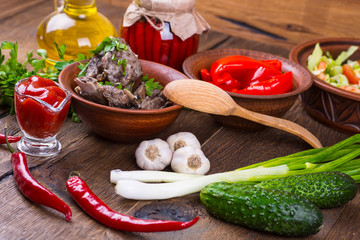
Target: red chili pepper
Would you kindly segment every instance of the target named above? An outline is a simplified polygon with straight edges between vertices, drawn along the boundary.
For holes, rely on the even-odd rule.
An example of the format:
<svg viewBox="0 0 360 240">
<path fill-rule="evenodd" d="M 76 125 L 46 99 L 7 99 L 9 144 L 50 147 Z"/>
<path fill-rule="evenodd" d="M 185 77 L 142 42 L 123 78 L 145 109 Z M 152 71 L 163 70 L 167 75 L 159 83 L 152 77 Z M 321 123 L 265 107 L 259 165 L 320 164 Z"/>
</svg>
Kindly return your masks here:
<svg viewBox="0 0 360 240">
<path fill-rule="evenodd" d="M 217 85 L 229 80 L 229 74 L 233 80 L 233 81 L 237 80 L 237 89 L 242 89 L 254 84 L 260 81 L 272 78 L 272 77 L 283 74 L 278 70 L 277 70 L 251 58 L 243 56 L 236 55 L 222 58 L 214 62 L 211 67 L 210 70 L 211 75 L 214 82 Z"/>
<path fill-rule="evenodd" d="M 19 142 L 17 141 L 21 140 L 21 138 L 19 135 L 18 137 L 12 136 L 7 135 L 6 137 L 7 137 L 9 143 Z M 6 142 L 5 136 L 4 134 L 0 134 L 0 144 L 5 144 Z"/>
<path fill-rule="evenodd" d="M 138 56 L 139 59 L 144 59 L 145 57 L 145 23 L 142 19 L 135 24 L 135 36 L 136 52 Z"/>
<path fill-rule="evenodd" d="M 14 153 L 14 151 L 10 145 L 8 140 L 7 142 L 9 148 L 12 153 L 11 159 L 14 176 L 15 181 L 18 187 L 23 194 L 28 198 L 35 203 L 49 207 L 54 209 L 64 214 L 68 222 L 72 216 L 71 208 L 70 210 L 69 206 L 54 194 L 44 187 L 33 178 L 30 173 L 27 164 L 26 154 L 19 152 Z M 7 139 L 6 132 L 6 127 L 5 129 L 5 135 Z"/>
<path fill-rule="evenodd" d="M 135 38 L 135 25 L 133 25 L 128 28 L 128 43 L 133 52 L 135 53 L 137 52 Z"/>
<path fill-rule="evenodd" d="M 269 95 L 280 94 L 288 92 L 292 90 L 292 73 L 291 71 L 274 77 L 268 80 L 262 81 L 253 85 L 250 86 L 244 89 L 233 91 L 236 93 L 244 94 L 257 95 Z"/>
<path fill-rule="evenodd" d="M 155 29 L 151 26 L 151 24 L 147 21 L 145 25 L 145 39 L 146 37 L 145 44 L 145 59 L 148 60 L 152 60 L 153 41 L 154 35 L 153 37 Z"/>
<path fill-rule="evenodd" d="M 109 227 L 119 230 L 135 232 L 149 232 L 172 231 L 181 230 L 190 227 L 198 221 L 198 216 L 192 220 L 187 222 L 156 220 L 148 220 L 136 218 L 116 212 L 109 207 L 95 195 L 84 181 L 79 176 L 74 176 L 68 179 L 66 186 L 68 191 L 72 197 L 83 210 L 89 215 L 99 222 Z"/>
<path fill-rule="evenodd" d="M 179 48 L 181 39 L 175 35 L 173 35 L 173 38 L 169 55 L 168 67 L 169 66 L 176 69 L 177 65 L 179 55 L 179 52 L 182 50 Z"/>
</svg>

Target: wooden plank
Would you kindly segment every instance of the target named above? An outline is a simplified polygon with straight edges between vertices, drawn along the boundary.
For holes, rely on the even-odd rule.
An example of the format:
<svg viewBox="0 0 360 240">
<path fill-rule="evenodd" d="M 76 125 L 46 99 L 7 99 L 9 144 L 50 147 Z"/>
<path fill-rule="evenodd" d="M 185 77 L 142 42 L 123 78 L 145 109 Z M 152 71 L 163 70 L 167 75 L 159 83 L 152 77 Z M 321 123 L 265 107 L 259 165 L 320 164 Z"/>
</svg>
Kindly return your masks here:
<svg viewBox="0 0 360 240">
<path fill-rule="evenodd" d="M 221 32 L 230 35 L 249 40 L 255 40 L 262 43 L 267 43 L 271 42 L 271 44 L 289 48 L 301 42 L 317 38 L 330 37 L 357 37 L 357 27 L 360 22 L 356 9 L 360 8 L 360 2 L 356 0 L 347 0 L 343 1 L 331 0 L 321 0 L 315 1 L 309 0 L 295 1 L 277 0 L 273 1 L 261 0 L 256 1 L 248 0 L 238 1 L 196 0 L 196 9 L 210 25 L 214 31 Z M 115 0 L 103 0 L 118 6 L 127 7 L 131 1 Z"/>
<path fill-rule="evenodd" d="M 353 24 L 358 24 L 359 20 L 356 13 L 352 10 L 359 8 L 360 2 L 355 0 L 349 1 L 327 1 L 323 0 L 317 1 L 306 0 L 302 1 L 291 2 L 283 0 L 269 1 L 264 0 L 258 1 L 244 0 L 246 1 L 229 1 L 225 3 L 214 0 L 208 1 L 198 0 L 196 7 L 203 16 L 210 24 L 215 31 L 226 33 L 230 35 L 248 39 L 256 39 L 261 42 L 265 43 L 270 41 L 275 45 L 290 47 L 301 42 L 315 38 L 328 37 L 357 37 L 356 33 L 356 29 Z"/>
<path fill-rule="evenodd" d="M 13 199 L 10 207 L 7 201 L 0 201 L 0 209 L 7 209 L 11 207 L 11 211 L 1 211 L 0 217 L 6 220 L 3 227 L 0 231 L 0 238 L 7 238 L 11 236 L 15 239 L 36 237 L 44 240 L 49 236 L 60 236 L 64 239 L 71 239 L 75 236 L 82 237 L 94 237 L 99 238 L 107 229 L 94 221 L 76 207 L 66 192 L 65 185 L 66 180 L 72 171 L 78 171 L 97 195 L 112 207 L 121 212 L 127 212 L 138 204 L 136 201 L 124 200 L 114 194 L 114 187 L 109 181 L 110 170 L 118 168 L 124 170 L 137 169 L 134 154 L 137 144 L 125 144 L 113 143 L 95 135 L 86 128 L 85 124 L 78 124 L 67 121 L 58 136 L 63 146 L 61 153 L 55 157 L 36 158 L 28 156 L 28 161 L 31 173 L 40 183 L 70 204 L 73 211 L 74 217 L 71 224 L 65 222 L 63 216 L 49 209 L 40 207 L 26 200 L 14 185 L 12 175 L 6 176 L 1 183 L 0 196 L 6 195 L 6 199 Z M 184 110 L 176 122 L 168 129 L 159 135 L 160 138 L 166 139 L 170 134 L 181 131 L 192 131 L 202 143 L 216 132 L 220 126 L 210 120 L 208 115 L 188 110 Z M 45 227 L 50 231 L 37 231 L 44 225 L 44 219 L 51 222 Z M 24 231 L 12 232 L 4 229 L 15 229 L 21 226 Z M 1 159 L 2 162 L 9 162 L 9 155 Z M 121 236 L 126 233 L 115 231 L 113 232 Z M 142 202 L 139 206 L 143 205 L 147 202 Z M 184 201 L 180 198 L 175 201 Z M 10 168 L 9 163 L 5 167 Z M 92 232 L 93 227 L 97 229 Z M 4 169 L 5 165 L 0 167 Z"/>
<path fill-rule="evenodd" d="M 7 41 L 19 42 L 18 56 L 21 61 L 25 60 L 27 52 L 34 51 L 34 56 L 38 48 L 36 40 L 36 36 L 37 28 L 41 21 L 49 14 L 54 11 L 54 6 L 53 1 L 38 1 L 29 1 L 24 4 L 14 1 L 5 1 L 8 5 L 8 10 L 12 13 L 5 16 L 0 15 L 0 32 L 2 33 L 0 36 L 0 42 Z M 98 3 L 98 8 L 99 12 L 106 12 L 105 16 L 111 21 L 116 29 L 119 29 L 122 15 L 125 9 L 118 6 L 114 6 L 104 2 L 100 1 Z M 27 5 L 31 3 L 31 8 Z"/>
<path fill-rule="evenodd" d="M 360 219 L 357 209 L 359 209 L 360 205 L 360 203 L 359 194 L 357 194 L 356 198 L 347 204 L 345 209 L 338 220 L 338 222 L 340 224 L 336 224 L 331 230 L 327 236 L 326 239 L 344 239 L 355 240 L 359 239 L 360 229 L 359 223 Z"/>
<path fill-rule="evenodd" d="M 42 0 L 35 0 L 31 1 L 15 0 L 10 1 L 4 0 L 0 0 L 0 5 L 2 6 L 2 10 L 0 13 L 0 21 L 2 21 L 7 18 L 10 17 L 14 16 L 22 12 L 29 11 L 30 8 L 36 8 L 43 4 L 47 4 L 45 3 L 50 1 Z M 54 6 L 53 9 L 54 11 Z"/>
<path fill-rule="evenodd" d="M 62 215 L 46 208 L 40 207 L 26 200 L 20 193 L 14 185 L 12 175 L 1 181 L 0 196 L 5 196 L 0 202 L 0 218 L 6 219 L 0 232 L 0 236 L 6 238 L 11 235 L 14 239 L 35 237 L 41 239 L 46 239 L 49 235 L 58 236 L 62 239 L 87 238 L 116 237 L 125 239 L 129 237 L 140 238 L 170 239 L 180 236 L 185 238 L 216 239 L 222 236 L 230 239 L 235 236 L 240 236 L 245 239 L 278 239 L 280 238 L 223 222 L 208 215 L 199 200 L 197 193 L 184 197 L 161 201 L 159 203 L 187 204 L 196 210 L 202 219 L 195 226 L 180 233 L 171 232 L 167 233 L 127 233 L 108 229 L 94 221 L 80 210 L 65 191 L 65 184 L 68 174 L 72 171 L 77 170 L 87 182 L 94 192 L 110 206 L 120 212 L 132 214 L 142 206 L 147 205 L 150 201 L 139 201 L 126 200 L 114 194 L 113 186 L 109 181 L 109 173 L 111 169 L 119 168 L 126 170 L 136 169 L 134 154 L 137 144 L 131 144 L 127 145 L 114 143 L 100 138 L 88 131 L 84 125 L 75 124 L 68 121 L 58 136 L 64 147 L 62 152 L 54 158 L 39 158 L 29 157 L 29 164 L 33 167 L 31 173 L 39 182 L 69 203 L 73 211 L 74 217 L 70 223 L 66 223 Z M 212 164 L 211 173 L 229 171 L 253 163 L 288 154 L 309 148 L 309 146 L 300 139 L 287 133 L 275 129 L 267 128 L 258 132 L 249 132 L 228 128 L 221 128 L 206 114 L 186 110 L 181 115 L 177 122 L 159 136 L 164 139 L 170 134 L 179 131 L 192 131 L 199 137 L 205 154 L 210 160 Z M 320 136 L 324 145 L 332 144 L 336 141 L 344 139 L 347 135 L 333 131 L 327 131 L 325 126 L 311 122 L 307 117 L 298 120 L 299 106 L 295 106 L 285 117 L 297 122 L 313 131 L 315 135 Z M 324 211 L 325 215 L 325 225 L 321 232 L 308 239 L 324 239 L 344 208 L 337 209 Z M 39 231 L 44 226 L 44 220 L 48 223 L 45 231 Z M 23 231 L 13 231 L 21 227 Z"/>
</svg>

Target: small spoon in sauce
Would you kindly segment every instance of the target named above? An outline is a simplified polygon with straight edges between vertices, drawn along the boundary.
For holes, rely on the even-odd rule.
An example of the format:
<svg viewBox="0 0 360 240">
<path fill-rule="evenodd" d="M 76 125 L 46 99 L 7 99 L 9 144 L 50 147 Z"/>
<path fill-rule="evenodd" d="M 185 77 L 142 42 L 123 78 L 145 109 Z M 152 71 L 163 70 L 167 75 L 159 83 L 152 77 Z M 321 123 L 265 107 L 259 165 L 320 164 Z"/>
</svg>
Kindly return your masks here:
<svg viewBox="0 0 360 240">
<path fill-rule="evenodd" d="M 303 139 L 315 148 L 322 148 L 322 144 L 313 134 L 303 127 L 291 121 L 263 114 L 251 111 L 248 110 L 238 105 L 232 98 L 232 97 L 220 88 L 210 83 L 204 81 L 189 79 L 173 81 L 166 85 L 163 91 L 164 95 L 169 99 L 174 102 L 185 107 L 202 112 L 219 115 L 223 115 L 227 116 L 232 115 L 244 118 L 264 125 L 269 126 L 283 130 L 293 134 Z"/>
</svg>

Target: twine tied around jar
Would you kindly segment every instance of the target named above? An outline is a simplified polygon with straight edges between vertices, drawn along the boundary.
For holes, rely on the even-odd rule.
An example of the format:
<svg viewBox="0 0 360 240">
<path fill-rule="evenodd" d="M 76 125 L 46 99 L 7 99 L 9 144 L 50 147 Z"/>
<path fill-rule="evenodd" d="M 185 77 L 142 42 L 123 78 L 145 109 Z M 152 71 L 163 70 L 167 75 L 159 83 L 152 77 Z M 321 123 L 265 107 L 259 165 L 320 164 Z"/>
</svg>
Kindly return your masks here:
<svg viewBox="0 0 360 240">
<path fill-rule="evenodd" d="M 183 41 L 195 34 L 201 34 L 208 31 L 210 28 L 209 24 L 205 21 L 195 9 L 195 0 L 166 0 L 168 1 L 160 0 L 134 0 L 129 6 L 124 14 L 123 23 L 123 27 L 129 27 L 135 23 L 141 18 L 144 17 L 151 25 L 155 29 L 159 31 L 164 27 L 164 21 L 169 22 L 173 33 L 179 37 Z M 151 16 L 160 20 L 161 24 L 158 26 L 150 20 Z"/>
</svg>

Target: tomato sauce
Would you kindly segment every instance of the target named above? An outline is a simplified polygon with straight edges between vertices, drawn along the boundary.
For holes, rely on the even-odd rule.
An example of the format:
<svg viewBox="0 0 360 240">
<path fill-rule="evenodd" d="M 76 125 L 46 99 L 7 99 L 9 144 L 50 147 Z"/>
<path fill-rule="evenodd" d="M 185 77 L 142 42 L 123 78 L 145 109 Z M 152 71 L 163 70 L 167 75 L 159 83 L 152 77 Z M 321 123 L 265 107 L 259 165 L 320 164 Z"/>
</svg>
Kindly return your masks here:
<svg viewBox="0 0 360 240">
<path fill-rule="evenodd" d="M 34 138 L 43 139 L 55 136 L 59 130 L 67 115 L 70 105 L 70 101 L 71 95 L 50 79 L 42 78 L 38 76 L 33 76 L 18 83 L 17 84 L 15 94 L 15 103 L 16 115 L 21 128 L 29 137 Z"/>
</svg>

